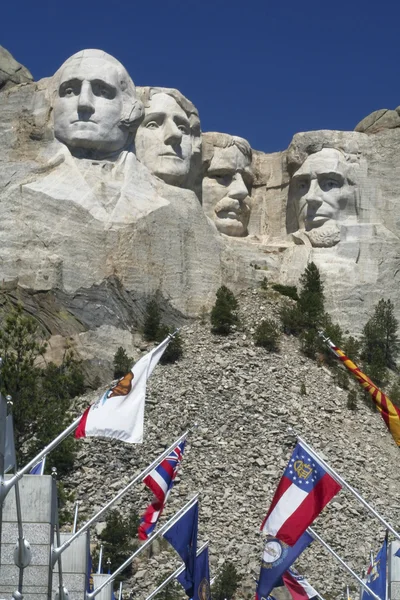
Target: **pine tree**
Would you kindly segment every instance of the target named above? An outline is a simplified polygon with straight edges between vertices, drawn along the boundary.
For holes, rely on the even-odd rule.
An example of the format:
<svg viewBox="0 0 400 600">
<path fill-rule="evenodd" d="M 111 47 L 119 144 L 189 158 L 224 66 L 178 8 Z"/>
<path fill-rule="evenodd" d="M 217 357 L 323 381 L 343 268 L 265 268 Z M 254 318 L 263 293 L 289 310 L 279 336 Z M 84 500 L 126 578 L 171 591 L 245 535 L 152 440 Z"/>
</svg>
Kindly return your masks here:
<svg viewBox="0 0 400 600">
<path fill-rule="evenodd" d="M 255 345 L 263 347 L 270 351 L 278 351 L 279 347 L 279 341 L 280 333 L 276 324 L 272 319 L 263 319 L 260 324 L 256 327 L 254 335 Z"/>
<path fill-rule="evenodd" d="M 111 510 L 106 517 L 106 527 L 98 536 L 104 547 L 103 555 L 105 560 L 110 559 L 111 561 L 110 567 L 112 572 L 117 568 L 130 556 L 137 546 L 137 542 L 136 537 L 139 524 L 139 518 L 136 512 L 133 511 L 123 518 L 118 510 Z M 123 576 L 129 576 L 132 571 L 132 565 L 129 565 L 123 572 Z"/>
<path fill-rule="evenodd" d="M 216 576 L 215 581 L 212 587 L 212 596 L 213 600 L 231 600 L 235 593 L 242 578 L 238 573 L 233 563 L 226 561 L 218 575 Z"/>
<path fill-rule="evenodd" d="M 306 268 L 300 279 L 300 285 L 301 287 L 299 295 L 298 306 L 304 321 L 304 327 L 317 329 L 324 315 L 324 299 L 323 286 L 318 268 L 312 261 Z"/>
<path fill-rule="evenodd" d="M 113 362 L 114 368 L 114 378 L 119 379 L 130 371 L 134 362 L 132 358 L 128 356 L 124 348 L 120 346 L 117 350 L 114 356 Z"/>
<path fill-rule="evenodd" d="M 25 462 L 30 459 L 61 432 L 70 423 L 69 411 L 73 397 L 84 392 L 85 382 L 80 364 L 67 352 L 63 362 L 60 366 L 50 363 L 44 368 L 37 367 L 37 360 L 44 352 L 45 346 L 40 327 L 31 316 L 24 314 L 23 307 L 19 305 L 10 309 L 0 329 L 0 354 L 4 361 L 1 392 L 12 395 L 15 438 L 18 463 Z M 59 474 L 64 475 L 72 469 L 76 447 L 72 438 L 68 438 L 48 456 L 47 467 L 56 466 Z"/>
<path fill-rule="evenodd" d="M 145 316 L 144 327 L 143 331 L 145 339 L 148 341 L 157 341 L 158 332 L 161 322 L 161 316 L 159 307 L 155 299 L 153 299 L 147 303 Z"/>
<path fill-rule="evenodd" d="M 18 304 L 16 307 L 12 307 L 4 319 L 0 331 L 0 355 L 3 360 L 1 392 L 12 395 L 15 433 L 17 448 L 22 442 L 24 437 L 30 430 L 31 423 L 35 420 L 37 404 L 39 397 L 40 370 L 36 365 L 37 358 L 45 351 L 45 344 L 38 324 L 32 317 L 24 314 L 22 305 Z"/>
<path fill-rule="evenodd" d="M 238 324 L 237 308 L 238 310 L 238 303 L 233 293 L 230 289 L 223 285 L 217 291 L 215 304 L 212 309 L 211 314 L 211 318 L 212 332 L 218 334 L 227 335 L 231 332 L 232 326 Z"/>
<path fill-rule="evenodd" d="M 399 350 L 399 339 L 397 335 L 398 322 L 394 315 L 394 306 L 390 299 L 386 301 L 382 298 L 375 307 L 373 316 L 366 324 L 363 330 L 362 343 L 362 357 L 368 365 L 374 365 L 377 367 L 387 367 L 393 369 L 396 365 L 396 360 Z"/>
</svg>

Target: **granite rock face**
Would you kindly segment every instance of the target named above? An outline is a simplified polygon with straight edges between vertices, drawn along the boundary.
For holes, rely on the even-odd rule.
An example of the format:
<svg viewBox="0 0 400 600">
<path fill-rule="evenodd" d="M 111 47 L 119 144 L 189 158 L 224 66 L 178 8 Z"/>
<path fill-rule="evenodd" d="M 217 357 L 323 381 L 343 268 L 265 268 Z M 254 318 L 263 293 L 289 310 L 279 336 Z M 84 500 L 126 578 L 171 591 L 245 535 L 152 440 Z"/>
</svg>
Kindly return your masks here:
<svg viewBox="0 0 400 600">
<path fill-rule="evenodd" d="M 328 308 L 336 322 L 358 335 L 380 297 L 391 298 L 400 319 L 399 273 L 400 231 L 400 134 L 393 111 L 377 111 L 352 132 L 322 130 L 296 134 L 286 152 L 267 154 L 252 149 L 245 139 L 212 131 L 201 135 L 199 115 L 194 105 L 176 89 L 153 87 L 137 88 L 121 62 L 100 50 L 84 50 L 70 57 L 51 78 L 3 90 L 0 120 L 1 145 L 0 193 L 1 295 L 22 303 L 42 323 L 55 349 L 61 347 L 59 337 L 68 338 L 83 354 L 82 334 L 90 334 L 92 355 L 84 358 L 95 361 L 97 352 L 110 362 L 120 340 L 133 335 L 142 323 L 146 302 L 157 296 L 166 321 L 176 324 L 212 307 L 216 289 L 224 282 L 236 292 L 264 279 L 295 285 L 308 262 L 313 260 L 322 271 Z M 104 357 L 102 326 L 110 335 L 108 357 Z M 99 330 L 97 350 L 91 334 Z"/>
<path fill-rule="evenodd" d="M 125 331 L 134 332 L 142 322 L 147 300 L 157 296 L 167 322 L 177 323 L 211 307 L 216 290 L 221 284 L 221 240 L 203 212 L 199 199 L 192 190 L 171 185 L 154 175 L 134 156 L 133 133 L 143 115 L 142 104 L 136 97 L 133 83 L 118 61 L 99 51 L 85 51 L 69 58 L 52 79 L 8 89 L 3 93 L 0 129 L 2 135 L 0 180 L 1 246 L 1 290 L 4 297 L 22 301 L 26 307 L 42 324 L 50 336 L 76 336 L 103 326 L 113 328 L 108 355 L 110 361 Z M 109 91 L 110 99 L 100 96 L 91 78 L 96 69 L 107 71 L 113 88 L 113 76 L 125 78 L 126 82 L 119 92 Z M 75 76 L 83 81 L 77 94 L 68 81 Z M 108 135 L 110 145 L 99 142 Z"/>
<path fill-rule="evenodd" d="M 381 109 L 373 112 L 358 123 L 355 128 L 355 131 L 370 134 L 376 133 L 384 129 L 392 129 L 400 126 L 400 107 L 398 107 L 394 110 L 386 109 Z"/>
<path fill-rule="evenodd" d="M 13 57 L 4 47 L 0 46 L 0 91 L 3 91 L 17 84 L 26 83 L 33 81 L 33 78 L 28 69 L 16 61 Z"/>
</svg>

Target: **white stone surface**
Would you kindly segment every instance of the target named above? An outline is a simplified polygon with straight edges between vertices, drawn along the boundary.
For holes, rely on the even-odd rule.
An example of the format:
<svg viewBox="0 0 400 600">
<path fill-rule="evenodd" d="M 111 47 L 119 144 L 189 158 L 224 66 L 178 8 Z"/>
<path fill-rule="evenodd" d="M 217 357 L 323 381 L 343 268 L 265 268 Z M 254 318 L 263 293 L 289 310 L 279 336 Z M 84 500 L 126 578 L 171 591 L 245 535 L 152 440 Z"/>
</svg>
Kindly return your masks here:
<svg viewBox="0 0 400 600">
<path fill-rule="evenodd" d="M 201 148 L 200 123 L 198 113 L 192 103 L 181 94 L 178 90 L 166 88 L 154 88 L 144 87 L 137 90 L 145 108 L 145 116 L 138 129 L 135 138 L 135 151 L 139 160 L 155 175 L 171 185 L 196 190 L 196 185 L 199 175 Z"/>
<path fill-rule="evenodd" d="M 242 237 L 248 235 L 248 226 L 250 215 L 250 195 L 253 179 L 251 167 L 252 153 L 251 148 L 247 141 L 242 138 L 214 132 L 208 132 L 203 135 L 203 151 L 204 175 L 202 193 L 202 201 L 204 210 L 208 217 L 214 221 L 218 231 L 226 235 L 237 237 Z"/>
<path fill-rule="evenodd" d="M 55 137 L 68 146 L 71 151 L 77 153 L 79 157 L 101 158 L 108 157 L 120 152 L 129 145 L 132 129 L 143 114 L 143 107 L 136 97 L 135 87 L 125 68 L 114 58 L 103 51 L 90 49 L 78 52 L 68 59 L 55 74 L 51 82 L 54 112 L 54 127 Z"/>
</svg>

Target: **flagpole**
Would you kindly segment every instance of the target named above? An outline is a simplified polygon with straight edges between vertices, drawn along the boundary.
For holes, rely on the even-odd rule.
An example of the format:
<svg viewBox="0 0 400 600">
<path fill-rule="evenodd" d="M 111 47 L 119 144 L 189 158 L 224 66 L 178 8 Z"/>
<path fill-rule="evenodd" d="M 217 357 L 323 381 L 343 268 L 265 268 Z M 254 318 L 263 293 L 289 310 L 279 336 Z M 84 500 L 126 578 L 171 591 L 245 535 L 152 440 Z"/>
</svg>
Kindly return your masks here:
<svg viewBox="0 0 400 600">
<path fill-rule="evenodd" d="M 157 531 L 152 535 L 119 567 L 97 588 L 92 592 L 86 594 L 86 600 L 91 600 L 99 594 L 101 590 L 113 581 L 117 575 L 123 571 L 134 559 L 138 555 L 158 537 L 166 531 L 186 512 L 194 505 L 198 498 L 198 494 L 197 494 L 190 500 Z"/>
<path fill-rule="evenodd" d="M 81 417 L 80 416 L 72 423 L 51 442 L 38 454 L 12 477 L 8 481 L 4 482 L 1 490 L 0 491 L 0 502 L 3 502 L 10 489 L 33 467 L 43 458 L 55 448 L 78 427 Z"/>
<path fill-rule="evenodd" d="M 307 531 L 313 538 L 321 543 L 330 554 L 335 557 L 338 562 L 352 575 L 367 592 L 369 594 L 376 600 L 381 600 L 379 596 L 373 592 L 363 580 L 348 566 L 345 562 L 325 541 L 310 527 L 308 527 Z"/>
<path fill-rule="evenodd" d="M 73 541 L 86 531 L 94 523 L 134 485 L 138 481 L 142 479 L 156 467 L 163 459 L 167 457 L 174 448 L 185 438 L 186 438 L 190 430 L 188 430 L 183 434 L 156 459 L 132 480 L 113 498 L 97 513 L 88 521 L 75 533 L 59 547 L 52 549 L 52 564 L 54 565 L 59 555 L 70 546 Z"/>
<path fill-rule="evenodd" d="M 377 511 L 349 484 L 331 467 L 317 453 L 302 437 L 297 434 L 293 428 L 289 428 L 290 432 L 294 433 L 300 443 L 325 469 L 337 482 L 344 487 L 354 495 L 366 509 L 370 511 L 384 526 L 388 530 L 400 541 L 400 535 Z"/>
<path fill-rule="evenodd" d="M 6 434 L 7 403 L 0 391 L 0 543 L 1 541 L 2 537 L 3 506 L 2 491 L 5 483 L 4 476 L 5 460 Z M 0 357 L 0 374 L 1 372 L 2 365 L 3 361 Z M 1 561 L 1 542 L 0 544 L 0 563 Z"/>
<path fill-rule="evenodd" d="M 167 585 L 174 579 L 177 578 L 185 569 L 187 565 L 183 564 L 175 570 L 172 574 L 168 576 L 166 580 L 159 585 L 145 600 L 151 600 Z M 196 557 L 198 557 L 205 548 L 209 545 L 209 541 L 207 541 L 197 550 Z"/>
</svg>

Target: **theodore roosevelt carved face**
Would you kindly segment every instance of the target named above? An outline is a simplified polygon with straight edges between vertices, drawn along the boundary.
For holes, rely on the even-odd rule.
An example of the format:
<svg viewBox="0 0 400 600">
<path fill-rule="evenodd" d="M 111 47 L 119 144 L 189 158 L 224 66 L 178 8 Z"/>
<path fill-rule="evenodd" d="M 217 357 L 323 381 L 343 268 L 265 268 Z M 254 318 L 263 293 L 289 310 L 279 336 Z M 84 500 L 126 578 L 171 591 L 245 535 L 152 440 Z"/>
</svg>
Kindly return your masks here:
<svg viewBox="0 0 400 600">
<path fill-rule="evenodd" d="M 56 138 L 68 146 L 72 153 L 79 156 L 106 157 L 126 148 L 130 140 L 132 131 L 143 113 L 142 105 L 136 98 L 135 87 L 126 70 L 115 58 L 99 50 L 84 50 L 72 56 L 62 65 L 53 78 L 54 84 L 54 130 Z"/>
<path fill-rule="evenodd" d="M 240 137 L 210 132 L 203 134 L 203 159 L 205 170 L 203 182 L 203 207 L 207 215 L 214 220 L 217 228 L 221 233 L 231 236 L 239 237 L 246 236 L 250 214 L 249 197 L 251 190 L 253 179 L 251 168 L 252 153 L 250 146 L 247 141 Z"/>
<path fill-rule="evenodd" d="M 169 184 L 181 187 L 191 187 L 191 181 L 195 176 L 193 163 L 196 156 L 200 157 L 201 142 L 200 133 L 200 124 L 196 108 L 181 94 L 176 90 L 165 88 L 140 88 L 139 93 L 145 106 L 145 116 L 136 134 L 135 145 L 137 158 L 154 174 Z"/>
</svg>

